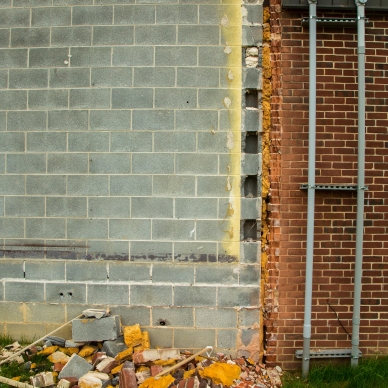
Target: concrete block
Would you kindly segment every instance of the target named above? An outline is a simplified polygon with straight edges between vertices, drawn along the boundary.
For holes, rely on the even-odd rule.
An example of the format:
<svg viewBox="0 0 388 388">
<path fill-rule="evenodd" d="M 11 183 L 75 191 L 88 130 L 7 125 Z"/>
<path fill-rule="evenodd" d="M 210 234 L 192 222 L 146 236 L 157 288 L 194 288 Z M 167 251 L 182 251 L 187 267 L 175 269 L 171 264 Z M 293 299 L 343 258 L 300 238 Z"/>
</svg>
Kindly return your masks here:
<svg viewBox="0 0 388 388">
<path fill-rule="evenodd" d="M 219 89 L 221 88 L 214 89 L 208 88 L 210 89 L 199 89 L 198 96 L 198 107 L 204 109 L 208 108 L 219 109 L 226 109 L 226 106 L 224 104 L 224 99 L 228 97 L 229 93 L 227 89 Z M 236 103 L 232 99 L 230 107 L 235 108 Z"/>
<path fill-rule="evenodd" d="M 176 43 L 176 27 L 171 25 L 151 25 L 143 26 L 139 25 L 141 26 L 136 26 L 136 30 L 135 45 L 171 45 Z"/>
<path fill-rule="evenodd" d="M 112 260 L 120 262 L 129 261 L 129 241 L 123 241 L 89 240 L 88 243 L 88 249 L 87 256 L 88 260 Z M 111 278 L 110 273 L 108 278 Z"/>
<path fill-rule="evenodd" d="M 11 36 L 11 47 L 46 47 L 50 46 L 50 28 L 42 27 L 36 28 L 13 28 Z"/>
<path fill-rule="evenodd" d="M 154 152 L 196 152 L 196 133 L 180 132 L 158 132 L 154 134 Z"/>
<path fill-rule="evenodd" d="M 241 167 L 243 176 L 244 175 L 261 175 L 262 155 L 260 154 L 243 154 L 242 158 Z"/>
<path fill-rule="evenodd" d="M 112 357 L 116 357 L 117 354 L 123 351 L 127 348 L 126 343 L 125 345 L 123 336 L 117 336 L 119 337 L 114 340 L 108 340 L 104 341 L 102 349 L 102 351 L 106 353 L 107 356 Z"/>
<path fill-rule="evenodd" d="M 217 130 L 218 126 L 218 112 L 215 110 L 187 110 L 183 111 L 176 111 L 176 126 L 177 130 L 193 130 L 197 131 L 204 130 L 209 131 L 213 130 Z"/>
<path fill-rule="evenodd" d="M 130 285 L 130 301 L 131 305 L 156 306 L 172 306 L 172 286 L 155 286 L 151 287 L 148 285 Z"/>
<path fill-rule="evenodd" d="M 196 25 L 198 26 L 190 25 L 192 26 L 178 25 L 178 44 L 199 45 L 215 45 L 219 44 L 220 31 L 220 27 L 218 26 Z"/>
<path fill-rule="evenodd" d="M 70 108 L 83 108 L 87 109 L 110 108 L 110 89 L 71 89 L 70 92 Z"/>
<path fill-rule="evenodd" d="M 169 241 L 174 240 L 179 240 L 183 241 L 188 240 L 195 240 L 195 230 L 196 232 L 195 222 L 191 220 L 153 220 L 152 227 L 152 235 L 154 240 L 165 240 Z"/>
<path fill-rule="evenodd" d="M 2 10 L 0 18 L 0 24 L 2 28 L 11 27 L 28 27 L 29 25 L 30 14 L 30 10 L 26 8 L 7 8 Z"/>
<path fill-rule="evenodd" d="M 62 195 L 66 194 L 66 177 L 63 175 L 26 175 L 26 194 L 31 195 L 37 194 L 42 195 Z"/>
<path fill-rule="evenodd" d="M 58 376 L 59 380 L 60 379 L 67 377 L 75 377 L 79 379 L 80 378 L 85 374 L 92 369 L 92 365 L 90 364 L 85 360 L 81 357 L 76 354 L 73 354 L 70 359 L 61 371 Z M 74 324 L 75 320 L 74 322 L 73 320 L 73 326 Z"/>
<path fill-rule="evenodd" d="M 217 333 L 217 347 L 223 349 L 230 349 L 235 350 L 238 346 L 238 341 L 237 343 L 238 335 L 238 330 L 218 330 Z"/>
<path fill-rule="evenodd" d="M 54 0 L 53 3 L 55 5 L 88 5 L 86 4 L 92 5 L 94 1 L 90 0 Z M 97 2 L 96 0 L 96 4 L 100 4 L 102 3 L 101 1 Z M 50 3 L 51 5 L 51 2 Z"/>
<path fill-rule="evenodd" d="M 111 262 L 109 265 L 109 277 L 110 281 L 126 281 L 147 282 L 151 282 L 151 268 L 150 264 L 119 263 Z"/>
<path fill-rule="evenodd" d="M 245 46 L 261 46 L 262 42 L 262 27 L 260 24 L 259 26 L 255 25 L 254 26 L 248 25 L 243 25 L 242 28 L 242 45 Z"/>
<path fill-rule="evenodd" d="M 112 106 L 114 109 L 131 108 L 153 108 L 153 89 L 149 88 L 134 88 L 128 89 L 121 88 L 117 89 L 112 89 Z"/>
<path fill-rule="evenodd" d="M 109 151 L 109 133 L 105 132 L 100 133 L 88 132 L 76 132 L 68 134 L 68 151 L 73 152 L 88 152 Z"/>
<path fill-rule="evenodd" d="M 256 306 L 260 305 L 260 291 L 259 287 L 245 287 L 219 287 L 218 292 L 218 306 L 223 307 L 239 307 Z"/>
<path fill-rule="evenodd" d="M 108 277 L 107 266 L 105 262 L 66 262 L 66 281 L 93 281 L 97 282 L 102 281 L 106 281 Z"/>
<path fill-rule="evenodd" d="M 203 67 L 177 67 L 177 86 L 184 87 L 219 87 L 219 68 Z"/>
<path fill-rule="evenodd" d="M 58 130 L 69 131 L 79 131 L 88 129 L 88 111 L 84 110 L 50 110 L 48 113 L 48 129 L 56 131 Z"/>
<path fill-rule="evenodd" d="M 172 198 L 166 198 L 144 197 L 131 197 L 131 218 L 173 218 L 173 202 Z"/>
<path fill-rule="evenodd" d="M 86 303 L 86 283 L 66 283 L 56 282 L 54 283 L 46 283 L 46 302 L 51 303 L 56 303 L 75 304 Z M 68 308 L 68 314 L 73 317 L 79 315 L 81 311 L 75 313 L 71 315 Z"/>
<path fill-rule="evenodd" d="M 134 86 L 159 87 L 175 87 L 175 69 L 171 67 L 134 67 Z"/>
<path fill-rule="evenodd" d="M 130 173 L 131 169 L 130 155 L 126 154 L 91 153 L 89 156 L 89 173 L 103 174 Z"/>
<path fill-rule="evenodd" d="M 109 238 L 114 239 L 137 240 L 135 239 L 146 240 L 150 239 L 151 233 L 151 221 L 143 219 L 136 220 L 112 219 L 109 222 Z"/>
<path fill-rule="evenodd" d="M 113 18 L 113 6 L 103 6 L 74 6 L 72 10 L 72 25 L 107 25 L 112 24 Z"/>
<path fill-rule="evenodd" d="M 46 158 L 44 154 L 7 154 L 7 173 L 46 173 Z"/>
<path fill-rule="evenodd" d="M 5 212 L 6 216 L 19 217 L 44 216 L 45 210 L 44 197 L 35 197 L 7 196 L 5 200 Z"/>
<path fill-rule="evenodd" d="M 23 261 L 15 261 L 1 260 L 0 263 L 0 267 L 1 279 L 10 278 L 15 279 L 19 279 L 17 278 L 23 279 L 24 277 Z"/>
<path fill-rule="evenodd" d="M 260 262 L 260 246 L 258 243 L 252 242 L 241 242 L 240 249 L 240 255 L 241 263 L 256 263 Z"/>
<path fill-rule="evenodd" d="M 195 176 L 187 176 L 165 175 L 161 175 L 159 176 L 154 176 L 153 181 L 153 194 L 156 196 L 179 196 L 184 195 L 195 196 Z"/>
<path fill-rule="evenodd" d="M 8 29 L 2 29 L 0 32 L 0 47 L 7 47 L 9 46 L 10 30 Z"/>
<path fill-rule="evenodd" d="M 0 68 L 23 68 L 27 67 L 27 63 L 28 51 L 27 49 L 0 49 Z"/>
<path fill-rule="evenodd" d="M 56 304 L 36 303 L 26 303 L 25 306 L 26 322 L 33 323 L 38 323 L 55 324 L 60 325 L 66 322 L 65 309 L 63 305 Z"/>
<path fill-rule="evenodd" d="M 29 109 L 68 109 L 68 90 L 57 89 L 59 90 L 33 90 L 29 91 L 28 96 L 28 105 Z"/>
<path fill-rule="evenodd" d="M 181 88 L 156 88 L 155 91 L 155 108 L 180 109 L 192 109 L 197 107 L 197 92 L 195 89 Z"/>
<path fill-rule="evenodd" d="M 31 26 L 35 27 L 40 26 L 62 26 L 71 24 L 71 7 L 41 7 L 39 8 L 32 8 L 31 19 Z"/>
<path fill-rule="evenodd" d="M 262 131 L 261 118 L 261 111 L 253 109 L 248 110 L 244 109 L 242 112 L 242 129 L 243 131 L 260 132 Z"/>
<path fill-rule="evenodd" d="M 237 266 L 233 266 L 229 265 L 228 266 L 222 265 L 207 265 L 203 264 L 196 267 L 196 283 L 212 284 L 238 284 L 238 270 Z"/>
<path fill-rule="evenodd" d="M 133 113 L 132 130 L 174 130 L 174 111 L 170 110 L 163 110 L 159 109 L 157 110 L 135 110 Z"/>
<path fill-rule="evenodd" d="M 255 326 L 260 324 L 260 320 L 261 314 L 260 308 L 256 308 L 258 309 L 239 309 L 238 314 L 238 321 L 239 327 L 246 327 L 244 328 Z"/>
<path fill-rule="evenodd" d="M 0 112 L 0 131 L 5 131 L 7 127 L 7 121 L 6 112 Z M 5 72 L 7 72 L 6 70 Z"/>
<path fill-rule="evenodd" d="M 179 218 L 200 219 L 213 219 L 217 218 L 217 199 L 209 198 L 175 198 L 175 217 Z"/>
<path fill-rule="evenodd" d="M 241 219 L 260 219 L 261 217 L 261 198 L 241 198 Z"/>
<path fill-rule="evenodd" d="M 208 287 L 186 286 L 174 286 L 174 301 L 173 305 L 177 307 L 181 306 L 184 307 L 191 306 L 195 307 L 208 306 L 216 306 L 216 287 Z"/>
<path fill-rule="evenodd" d="M 153 347 L 167 348 L 171 348 L 173 344 L 173 329 L 168 328 L 164 327 L 165 328 L 150 328 L 146 331 L 149 331 L 150 341 Z"/>
<path fill-rule="evenodd" d="M 131 261 L 142 262 L 152 261 L 161 262 L 172 261 L 172 243 L 166 242 L 162 242 L 148 241 L 147 243 L 141 242 L 131 241 Z"/>
<path fill-rule="evenodd" d="M 12 91 L 6 90 L 8 91 L 2 90 L 4 91 L 0 91 L 0 109 L 3 110 L 22 110 L 26 109 L 27 103 L 27 91 L 23 90 Z"/>
<path fill-rule="evenodd" d="M 45 329 L 47 325 L 41 324 L 31 324 L 27 325 L 23 323 L 13 323 L 6 326 L 7 334 L 13 338 L 25 338 L 27 342 L 33 342 L 35 337 L 43 337 L 46 333 Z"/>
<path fill-rule="evenodd" d="M 48 154 L 47 161 L 47 171 L 50 173 L 65 173 L 69 174 L 74 173 L 84 173 L 88 172 L 88 155 L 85 153 L 57 153 L 53 154 Z"/>
<path fill-rule="evenodd" d="M 242 84 L 243 88 L 248 89 L 257 90 L 261 90 L 262 88 L 262 70 L 259 68 L 253 68 L 243 67 L 242 76 Z"/>
<path fill-rule="evenodd" d="M 228 26 L 241 26 L 241 18 L 240 14 L 236 13 L 232 13 L 228 5 L 208 4 L 210 5 L 204 4 L 200 4 L 199 9 L 199 24 L 218 25 L 222 24 L 222 21 L 225 16 L 227 17 Z M 209 3 L 217 3 L 215 2 L 206 2 Z M 224 1 L 223 3 L 228 3 Z"/>
<path fill-rule="evenodd" d="M 218 154 L 222 153 L 226 154 L 227 159 L 229 165 L 230 161 L 230 156 L 229 154 L 230 150 L 228 146 L 229 141 L 227 132 L 220 132 L 218 131 L 214 133 L 210 132 L 202 132 L 198 133 L 198 152 L 209 152 L 213 154 L 215 153 Z"/>
<path fill-rule="evenodd" d="M 0 216 L 3 217 L 4 217 L 4 197 L 0 197 Z M 0 254 L 0 258 L 2 256 L 1 252 Z"/>
<path fill-rule="evenodd" d="M 29 51 L 29 67 L 33 68 L 52 67 L 62 67 L 66 66 L 65 61 L 69 60 L 68 59 L 68 48 L 31 48 Z"/>
<path fill-rule="evenodd" d="M 20 132 L 0 132 L 0 152 L 24 152 L 25 150 L 24 137 L 24 133 Z"/>
<path fill-rule="evenodd" d="M 120 316 L 117 315 L 115 316 L 104 317 L 100 319 L 92 318 L 78 318 L 73 320 L 72 325 L 72 339 L 76 342 L 85 342 L 96 341 L 115 340 L 120 336 L 121 332 L 121 327 Z"/>
<path fill-rule="evenodd" d="M 216 330 L 212 329 L 194 329 L 174 329 L 174 346 L 178 348 L 185 349 L 199 348 L 203 348 L 207 346 L 215 346 L 216 340 Z M 195 341 L 192 340 L 195 338 Z"/>
<path fill-rule="evenodd" d="M 112 45 L 132 45 L 134 38 L 134 26 L 94 26 L 93 29 L 93 46 Z"/>
<path fill-rule="evenodd" d="M 190 266 L 182 265 L 171 267 L 170 263 L 166 265 L 164 264 L 153 264 L 152 269 L 152 282 L 175 283 L 173 284 L 180 283 L 190 283 L 190 284 L 194 283 L 194 266 Z"/>
<path fill-rule="evenodd" d="M 31 132 L 27 134 L 27 151 L 38 152 L 65 152 L 67 147 L 67 142 L 66 133 L 61 133 Z"/>
<path fill-rule="evenodd" d="M 46 197 L 46 215 L 49 217 L 87 217 L 87 202 L 85 197 Z"/>
<path fill-rule="evenodd" d="M 107 86 L 108 87 L 118 86 L 119 87 L 132 87 L 132 68 L 128 67 L 124 67 L 108 68 L 103 67 L 101 68 L 93 68 L 91 71 L 91 82 L 92 86 L 99 87 Z"/>
<path fill-rule="evenodd" d="M 202 308 L 195 308 L 195 327 L 202 328 L 237 328 L 237 311 L 234 309 L 224 309 L 220 308 L 216 309 Z"/>
<path fill-rule="evenodd" d="M 121 304 L 127 305 L 129 302 L 129 289 L 127 285 L 117 285 L 95 284 L 88 284 L 88 304 L 106 305 Z"/>
<path fill-rule="evenodd" d="M 261 266 L 259 265 L 249 265 L 245 266 L 241 266 L 240 269 L 240 284 L 249 285 L 258 285 L 260 281 L 261 277 Z"/>
<path fill-rule="evenodd" d="M 123 152 L 121 151 L 130 152 L 148 152 L 152 151 L 152 133 L 148 132 L 132 132 L 125 132 L 111 133 L 111 141 L 110 148 L 111 152 Z"/>
<path fill-rule="evenodd" d="M 179 153 L 176 157 L 176 173 L 181 174 L 203 174 L 201 175 L 210 174 L 218 174 L 218 155 L 214 154 L 189 154 Z"/>
<path fill-rule="evenodd" d="M 227 189 L 227 185 L 228 181 L 226 176 L 199 176 L 197 182 L 197 190 L 198 196 L 215 197 L 229 197 L 229 192 Z"/>
<path fill-rule="evenodd" d="M 194 327 L 194 316 L 192 308 L 183 308 L 161 307 L 154 307 L 152 310 L 152 326 L 162 326 L 185 327 Z"/>
<path fill-rule="evenodd" d="M 221 46 L 213 46 L 207 45 L 205 46 L 200 46 L 198 52 L 199 53 L 198 62 L 199 66 L 207 66 L 226 67 L 228 62 L 233 63 L 238 63 L 237 60 L 241 62 L 241 49 L 236 48 L 234 47 L 230 49 L 232 50 L 228 55 L 224 51 L 225 47 Z"/>
<path fill-rule="evenodd" d="M 226 229 L 222 223 L 221 225 L 219 220 L 198 220 L 196 224 L 196 239 L 206 241 L 222 241 L 225 239 L 229 239 L 231 238 L 228 232 L 227 227 Z"/>
<path fill-rule="evenodd" d="M 197 48 L 193 46 L 155 46 L 155 65 L 159 67 L 162 66 L 195 66 L 197 63 Z M 148 61 L 145 63 L 149 63 Z"/>
<path fill-rule="evenodd" d="M 47 88 L 48 84 L 48 70 L 44 69 L 22 69 L 18 70 L 14 69 L 9 71 L 9 89 L 18 89 L 41 88 Z"/>
<path fill-rule="evenodd" d="M 20 303 L 0 302 L 0 314 L 2 318 L 2 322 L 8 322 L 12 323 L 13 322 L 23 322 L 23 312 L 20 308 Z M 3 299 L 2 296 L 2 290 L 1 293 L 1 300 Z"/>
<path fill-rule="evenodd" d="M 217 243 L 192 242 L 174 242 L 174 260 L 180 262 L 215 262 L 217 257 Z"/>
<path fill-rule="evenodd" d="M 97 239 L 108 239 L 108 220 L 104 219 L 68 219 L 67 226 L 67 237 L 80 239 L 84 238 Z"/>
<path fill-rule="evenodd" d="M 121 306 L 111 306 L 111 314 L 117 314 L 121 316 L 122 325 L 124 326 L 129 325 L 133 325 L 137 323 L 143 326 L 150 326 L 150 308 L 146 307 Z"/>
<path fill-rule="evenodd" d="M 115 5 L 115 17 L 114 24 L 155 24 L 155 7 L 152 5 Z"/>
<path fill-rule="evenodd" d="M 1 173 L 5 173 L 5 155 L 1 155 L 0 158 L 0 169 Z"/>
<path fill-rule="evenodd" d="M 57 68 L 53 69 L 50 69 L 50 88 L 67 88 L 90 87 L 90 69 L 84 68 Z"/>
<path fill-rule="evenodd" d="M 22 281 L 21 282 L 15 281 L 10 282 L 5 282 L 4 295 L 4 301 L 25 302 L 23 303 L 32 302 L 42 302 L 45 300 L 44 293 L 44 283 L 34 283 Z"/>
<path fill-rule="evenodd" d="M 70 51 L 72 56 L 70 60 L 72 67 L 92 67 L 92 68 L 104 66 L 110 66 L 111 62 L 111 47 L 71 47 Z"/>
<path fill-rule="evenodd" d="M 148 66 L 152 66 L 154 62 L 154 47 L 150 46 L 125 46 L 121 47 L 113 47 L 113 53 L 112 60 L 113 66 L 144 66 L 146 63 Z"/>
<path fill-rule="evenodd" d="M 26 238 L 45 238 L 43 239 L 52 238 L 54 239 L 59 238 L 65 238 L 65 219 L 63 218 L 48 219 L 36 218 L 26 218 Z"/>
<path fill-rule="evenodd" d="M 19 238 L 24 237 L 24 220 L 21 218 L 1 218 L 0 221 L 0 235 L 4 238 Z"/>
<path fill-rule="evenodd" d="M 198 20 L 198 9 L 197 5 L 156 5 L 156 24 L 197 24 Z"/>
<path fill-rule="evenodd" d="M 119 176 L 110 176 L 110 195 L 124 195 L 128 196 L 137 195 L 151 195 L 152 191 L 152 181 L 151 176 L 143 175 L 134 176 L 128 175 L 129 176 L 123 175 Z"/>
<path fill-rule="evenodd" d="M 132 173 L 137 174 L 165 174 L 174 173 L 174 155 L 165 153 L 139 153 L 132 155 Z"/>
<path fill-rule="evenodd" d="M 92 27 L 88 26 L 86 27 L 51 27 L 51 46 L 91 46 L 92 31 Z M 68 58 L 63 59 L 68 61 Z"/>
<path fill-rule="evenodd" d="M 243 24 L 253 25 L 256 24 L 262 24 L 263 22 L 263 7 L 255 4 L 249 5 L 251 4 L 245 4 L 242 8 L 243 20 Z"/>
<path fill-rule="evenodd" d="M 98 110 L 94 110 L 90 112 L 90 130 L 129 130 L 131 125 L 131 111 L 127 110 L 114 110 L 106 111 Z M 104 92 L 107 90 L 105 88 Z"/>
<path fill-rule="evenodd" d="M 130 203 L 129 198 L 120 198 L 98 197 L 93 198 L 89 198 L 88 207 L 88 213 L 89 217 L 98 218 L 130 218 Z"/>
</svg>

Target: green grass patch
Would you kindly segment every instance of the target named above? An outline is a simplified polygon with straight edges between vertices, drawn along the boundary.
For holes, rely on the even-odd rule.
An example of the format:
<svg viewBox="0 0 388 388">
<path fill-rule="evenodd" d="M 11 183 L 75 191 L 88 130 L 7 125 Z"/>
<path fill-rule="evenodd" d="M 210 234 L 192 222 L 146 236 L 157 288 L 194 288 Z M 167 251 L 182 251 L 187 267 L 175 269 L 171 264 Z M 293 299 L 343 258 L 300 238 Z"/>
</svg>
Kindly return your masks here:
<svg viewBox="0 0 388 388">
<path fill-rule="evenodd" d="M 368 357 L 360 360 L 358 367 L 352 367 L 348 365 L 330 363 L 320 364 L 313 364 L 310 369 L 309 375 L 307 380 L 303 381 L 299 372 L 286 372 L 283 377 L 283 388 L 327 388 L 331 387 L 340 388 L 388 388 L 388 356 L 382 356 L 380 357 Z"/>
</svg>

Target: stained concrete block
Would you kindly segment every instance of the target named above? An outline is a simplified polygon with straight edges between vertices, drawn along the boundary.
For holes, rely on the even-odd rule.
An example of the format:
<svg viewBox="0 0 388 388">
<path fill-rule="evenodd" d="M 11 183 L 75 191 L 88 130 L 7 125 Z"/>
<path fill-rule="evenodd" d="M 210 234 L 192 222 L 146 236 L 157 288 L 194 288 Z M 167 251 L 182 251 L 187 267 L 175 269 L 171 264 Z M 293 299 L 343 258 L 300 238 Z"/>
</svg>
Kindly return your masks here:
<svg viewBox="0 0 388 388">
<path fill-rule="evenodd" d="M 58 376 L 59 379 L 67 377 L 75 377 L 79 379 L 81 377 L 92 369 L 92 365 L 90 364 L 85 360 L 81 357 L 76 354 L 73 354 L 70 359 L 61 371 Z M 74 324 L 75 320 L 74 322 L 73 320 L 73 326 Z"/>
<path fill-rule="evenodd" d="M 111 340 L 116 340 L 120 336 L 121 332 L 121 325 L 120 316 L 116 315 L 112 316 L 106 317 L 100 319 L 92 318 L 80 318 L 73 320 L 72 325 L 72 339 L 76 342 L 100 341 Z"/>
</svg>

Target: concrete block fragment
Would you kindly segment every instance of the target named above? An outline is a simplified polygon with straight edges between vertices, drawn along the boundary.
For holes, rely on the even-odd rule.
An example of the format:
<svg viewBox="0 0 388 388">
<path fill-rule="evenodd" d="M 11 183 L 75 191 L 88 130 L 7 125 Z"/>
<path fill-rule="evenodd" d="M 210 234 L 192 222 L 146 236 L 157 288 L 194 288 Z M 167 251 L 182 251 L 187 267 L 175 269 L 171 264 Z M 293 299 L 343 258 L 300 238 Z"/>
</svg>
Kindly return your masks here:
<svg viewBox="0 0 388 388">
<path fill-rule="evenodd" d="M 92 365 L 90 364 L 85 360 L 81 357 L 76 354 L 73 354 L 68 362 L 59 374 L 58 376 L 60 380 L 61 379 L 67 377 L 74 377 L 78 379 L 80 378 L 86 373 L 92 369 Z"/>
<path fill-rule="evenodd" d="M 110 373 L 112 369 L 118 366 L 118 364 L 114 358 L 110 357 L 107 357 L 97 364 L 96 369 L 98 371 L 102 373 L 106 373 L 106 374 Z"/>
<path fill-rule="evenodd" d="M 149 361 L 161 360 L 178 359 L 180 358 L 180 349 L 169 348 L 171 349 L 150 349 L 137 352 L 133 354 L 133 362 L 136 364 L 141 364 L 145 363 Z"/>
<path fill-rule="evenodd" d="M 116 357 L 118 353 L 119 353 L 126 349 L 127 347 L 125 343 L 124 342 L 124 337 L 120 335 L 117 339 L 113 340 L 108 340 L 104 341 L 102 349 L 103 353 L 104 352 L 110 357 Z"/>
<path fill-rule="evenodd" d="M 67 379 L 62 379 L 58 382 L 57 387 L 58 388 L 70 388 L 71 384 L 70 381 L 66 380 Z"/>
<path fill-rule="evenodd" d="M 101 310 L 103 309 L 91 309 L 93 308 L 85 310 L 81 313 L 87 318 L 94 318 L 101 319 L 101 318 L 109 316 L 110 312 L 109 309 Z"/>
<path fill-rule="evenodd" d="M 49 386 L 54 385 L 54 380 L 53 373 L 51 372 L 44 372 L 30 377 L 31 384 L 35 387 L 45 387 Z"/>
<path fill-rule="evenodd" d="M 75 319 L 72 324 L 72 332 L 73 340 L 77 342 L 97 341 L 112 340 L 117 339 L 121 332 L 121 327 L 120 316 L 116 315 L 99 319 Z"/>
</svg>

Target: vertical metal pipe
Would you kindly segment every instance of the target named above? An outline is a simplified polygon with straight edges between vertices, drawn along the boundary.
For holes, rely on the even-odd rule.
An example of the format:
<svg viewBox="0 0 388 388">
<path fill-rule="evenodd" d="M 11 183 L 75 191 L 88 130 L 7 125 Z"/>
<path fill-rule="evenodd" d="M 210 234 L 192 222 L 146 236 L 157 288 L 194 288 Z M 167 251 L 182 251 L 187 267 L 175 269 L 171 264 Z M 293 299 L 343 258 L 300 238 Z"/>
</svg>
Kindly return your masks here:
<svg viewBox="0 0 388 388">
<path fill-rule="evenodd" d="M 303 350 L 302 377 L 306 378 L 309 372 L 310 350 L 311 328 L 312 292 L 313 276 L 313 257 L 314 235 L 315 187 L 315 170 L 316 148 L 316 0 L 309 0 L 309 139 L 308 172 L 308 194 L 307 229 L 306 264 L 305 287 L 304 325 L 303 328 Z"/>
<path fill-rule="evenodd" d="M 365 168 L 365 18 L 365 6 L 366 0 L 356 0 L 357 12 L 358 46 L 358 166 L 357 199 L 356 239 L 356 253 L 355 264 L 354 287 L 354 299 L 353 308 L 352 331 L 351 366 L 358 366 L 360 320 L 361 298 L 362 268 L 363 254 L 364 205 Z"/>
</svg>

